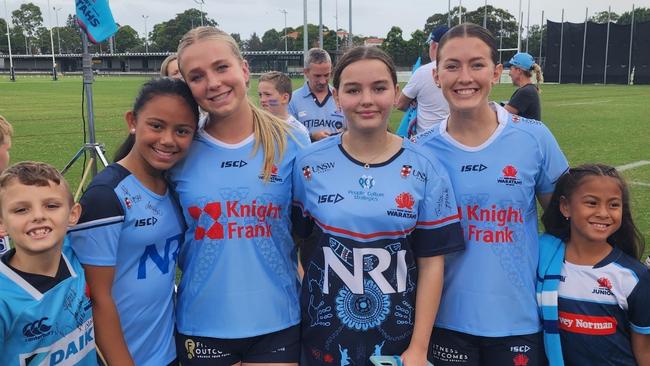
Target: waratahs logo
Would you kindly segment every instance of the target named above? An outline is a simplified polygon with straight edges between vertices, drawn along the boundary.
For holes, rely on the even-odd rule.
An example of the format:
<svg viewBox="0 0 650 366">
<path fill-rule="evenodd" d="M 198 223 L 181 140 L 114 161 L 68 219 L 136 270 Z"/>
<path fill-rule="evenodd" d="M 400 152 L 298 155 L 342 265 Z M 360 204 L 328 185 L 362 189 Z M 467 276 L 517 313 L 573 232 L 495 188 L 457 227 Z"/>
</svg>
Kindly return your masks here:
<svg viewBox="0 0 650 366">
<path fill-rule="evenodd" d="M 415 202 L 413 197 L 410 193 L 406 192 L 403 192 L 396 197 L 395 200 L 398 209 L 401 209 L 412 210 L 413 206 Z"/>
<path fill-rule="evenodd" d="M 502 170 L 503 176 L 498 178 L 496 182 L 510 186 L 522 185 L 522 180 L 518 178 L 518 170 L 512 165 L 506 165 Z"/>
<path fill-rule="evenodd" d="M 520 353 L 521 354 L 518 354 L 513 358 L 513 362 L 514 366 L 527 366 L 529 362 L 529 358 L 524 354 Z"/>
<path fill-rule="evenodd" d="M 413 208 L 415 201 L 412 195 L 407 192 L 403 192 L 396 196 L 395 201 L 398 209 L 390 209 L 386 211 L 388 216 L 410 219 L 416 219 L 417 217 L 416 213 L 413 212 Z"/>
<path fill-rule="evenodd" d="M 602 277 L 597 280 L 597 281 L 600 287 L 602 287 L 606 288 L 610 290 L 612 289 L 612 285 L 609 279 L 605 278 L 606 277 Z"/>
</svg>

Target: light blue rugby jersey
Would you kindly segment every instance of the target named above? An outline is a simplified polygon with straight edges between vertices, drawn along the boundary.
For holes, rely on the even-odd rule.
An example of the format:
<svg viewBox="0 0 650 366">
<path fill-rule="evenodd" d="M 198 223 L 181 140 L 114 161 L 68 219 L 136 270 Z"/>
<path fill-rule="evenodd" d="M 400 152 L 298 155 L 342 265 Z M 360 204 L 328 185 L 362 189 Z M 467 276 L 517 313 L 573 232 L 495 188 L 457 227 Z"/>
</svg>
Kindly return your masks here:
<svg viewBox="0 0 650 366">
<path fill-rule="evenodd" d="M 334 133 L 346 126 L 345 119 L 341 111 L 337 109 L 332 93 L 331 88 L 329 94 L 323 101 L 323 103 L 319 103 L 316 97 L 311 92 L 306 81 L 303 86 L 293 92 L 288 108 L 289 113 L 293 116 L 308 129 L 310 134 L 324 130 L 329 132 Z"/>
<path fill-rule="evenodd" d="M 317 142 L 301 153 L 294 171 L 294 225 L 302 236 L 308 235 L 313 221 L 317 239 L 313 246 L 300 248 L 305 273 L 301 295 L 302 317 L 302 361 L 304 365 L 351 364 L 368 364 L 368 357 L 377 352 L 386 355 L 401 354 L 409 345 L 415 319 L 415 296 L 417 285 L 416 258 L 441 255 L 460 250 L 464 247 L 455 198 L 445 170 L 436 159 L 425 155 L 421 147 L 405 139 L 400 151 L 387 162 L 366 167 L 346 153 L 341 146 L 341 134 Z"/>
<path fill-rule="evenodd" d="M 556 181 L 568 168 L 568 163 L 551 133 L 541 122 L 512 115 L 494 103 L 490 107 L 497 112 L 499 125 L 491 137 L 479 147 L 467 147 L 454 140 L 447 132 L 447 119 L 416 137 L 417 142 L 444 165 L 451 179 L 459 209 L 467 247 L 465 251 L 446 257 L 445 276 L 442 299 L 436 322 L 436 326 L 475 335 L 495 337 L 530 334 L 542 330 L 537 309 L 535 289 L 538 258 L 538 233 L 535 195 L 552 193 Z"/>
<path fill-rule="evenodd" d="M 183 273 L 178 293 L 177 323 L 178 331 L 183 334 L 217 338 L 244 338 L 271 333 L 299 324 L 298 286 L 296 252 L 290 230 L 289 212 L 291 199 L 291 176 L 297 151 L 310 143 L 307 135 L 295 129 L 290 129 L 296 140 L 289 136 L 282 160 L 276 163 L 269 181 L 265 182 L 262 175 L 263 151 L 261 146 L 253 155 L 254 135 L 237 144 L 226 144 L 215 139 L 200 129 L 186 158 L 172 169 L 171 178 L 181 203 L 188 228 L 179 258 L 179 265 Z"/>
<path fill-rule="evenodd" d="M 184 225 L 180 209 L 169 191 L 164 195 L 158 195 L 146 188 L 126 169 L 118 164 L 111 164 L 95 177 L 81 199 L 82 215 L 78 223 L 70 232 L 73 248 L 82 263 L 86 265 L 115 267 L 112 295 L 117 308 L 124 337 L 136 365 L 166 365 L 176 358 L 174 339 L 174 309 L 173 298 L 176 258 L 183 239 Z"/>
<path fill-rule="evenodd" d="M 87 294 L 85 277 L 82 267 L 65 240 L 62 251 L 63 261 L 71 275 L 44 293 L 40 292 L 0 260 L 0 365 L 9 366 L 42 365 L 47 366 L 97 365 L 91 304 Z"/>
</svg>

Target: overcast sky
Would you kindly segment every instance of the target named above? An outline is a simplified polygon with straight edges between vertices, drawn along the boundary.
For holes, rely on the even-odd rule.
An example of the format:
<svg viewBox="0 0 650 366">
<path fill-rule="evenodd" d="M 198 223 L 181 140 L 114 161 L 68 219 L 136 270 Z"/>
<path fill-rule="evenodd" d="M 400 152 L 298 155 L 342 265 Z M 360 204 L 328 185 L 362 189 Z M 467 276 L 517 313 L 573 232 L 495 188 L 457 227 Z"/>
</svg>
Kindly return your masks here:
<svg viewBox="0 0 650 366">
<path fill-rule="evenodd" d="M 209 17 L 216 20 L 222 29 L 230 33 L 240 33 L 243 39 L 247 39 L 255 31 L 260 36 L 270 28 L 282 29 L 284 25 L 284 15 L 280 9 L 287 10 L 287 25 L 292 28 L 303 24 L 303 0 L 204 0 L 203 10 L 208 13 Z M 352 30 L 354 34 L 384 37 L 393 25 L 401 26 L 405 38 L 409 38 L 412 32 L 422 28 L 430 15 L 447 12 L 448 0 L 352 0 Z M 524 27 L 527 23 L 527 7 L 530 2 L 530 24 L 540 24 L 543 10 L 545 18 L 560 22 L 563 6 L 565 10 L 565 21 L 583 22 L 587 6 L 590 16 L 598 12 L 606 10 L 611 5 L 612 11 L 619 14 L 631 10 L 633 2 L 636 7 L 650 7 L 650 0 L 521 0 Z M 145 22 L 142 15 L 147 16 L 147 27 L 150 32 L 153 25 L 173 18 L 176 14 L 192 7 L 201 7 L 193 0 L 110 0 L 110 5 L 116 22 L 130 25 L 144 36 Z M 338 1 L 338 18 L 339 28 L 349 29 L 349 0 L 323 0 L 323 24 L 333 29 L 336 25 L 336 6 Z M 74 5 L 72 0 L 50 0 L 50 6 L 59 8 L 59 22 L 63 23 L 67 15 L 74 12 Z M 518 12 L 520 0 L 488 0 L 487 4 L 500 8 L 504 8 L 514 15 Z M 319 0 L 307 0 L 309 22 L 315 24 L 319 22 L 318 8 Z M 485 0 L 462 0 L 462 6 L 471 11 L 485 4 Z M 39 6 L 43 12 L 45 24 L 49 26 L 50 22 L 46 0 L 31 1 Z M 5 0 L 9 13 L 27 1 Z M 451 1 L 451 7 L 459 5 L 458 0 Z M 4 8 L 1 8 L 0 17 L 5 18 Z M 52 23 L 55 23 L 55 15 L 52 11 Z"/>
</svg>

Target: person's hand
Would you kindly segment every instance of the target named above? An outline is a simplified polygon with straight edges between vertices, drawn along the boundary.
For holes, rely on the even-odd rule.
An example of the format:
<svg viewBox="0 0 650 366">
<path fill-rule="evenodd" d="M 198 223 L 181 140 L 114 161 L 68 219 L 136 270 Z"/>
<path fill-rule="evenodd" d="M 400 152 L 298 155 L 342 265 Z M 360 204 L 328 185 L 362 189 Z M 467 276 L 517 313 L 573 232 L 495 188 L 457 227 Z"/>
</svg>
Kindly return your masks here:
<svg viewBox="0 0 650 366">
<path fill-rule="evenodd" d="M 318 141 L 327 137 L 330 136 L 330 132 L 326 131 L 319 131 L 311 134 L 311 137 L 312 141 Z"/>
<path fill-rule="evenodd" d="M 411 345 L 404 351 L 400 357 L 404 366 L 428 366 L 427 353 L 427 349 L 418 347 Z"/>
</svg>

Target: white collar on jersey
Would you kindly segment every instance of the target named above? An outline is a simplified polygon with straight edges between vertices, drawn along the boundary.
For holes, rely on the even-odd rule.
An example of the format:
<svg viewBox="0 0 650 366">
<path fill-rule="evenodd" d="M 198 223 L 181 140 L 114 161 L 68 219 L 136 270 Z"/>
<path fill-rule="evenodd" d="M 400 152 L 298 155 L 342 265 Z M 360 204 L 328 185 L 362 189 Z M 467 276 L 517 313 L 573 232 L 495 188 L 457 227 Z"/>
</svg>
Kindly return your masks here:
<svg viewBox="0 0 650 366">
<path fill-rule="evenodd" d="M 453 137 L 447 133 L 448 117 L 439 124 L 439 129 L 440 135 L 453 145 L 458 148 L 465 151 L 472 152 L 481 151 L 487 147 L 500 135 L 507 125 L 509 118 L 509 112 L 495 102 L 489 102 L 489 107 L 497 113 L 497 117 L 498 125 L 496 129 L 493 133 L 485 142 L 478 146 L 472 147 L 464 145 L 453 138 Z"/>
</svg>

